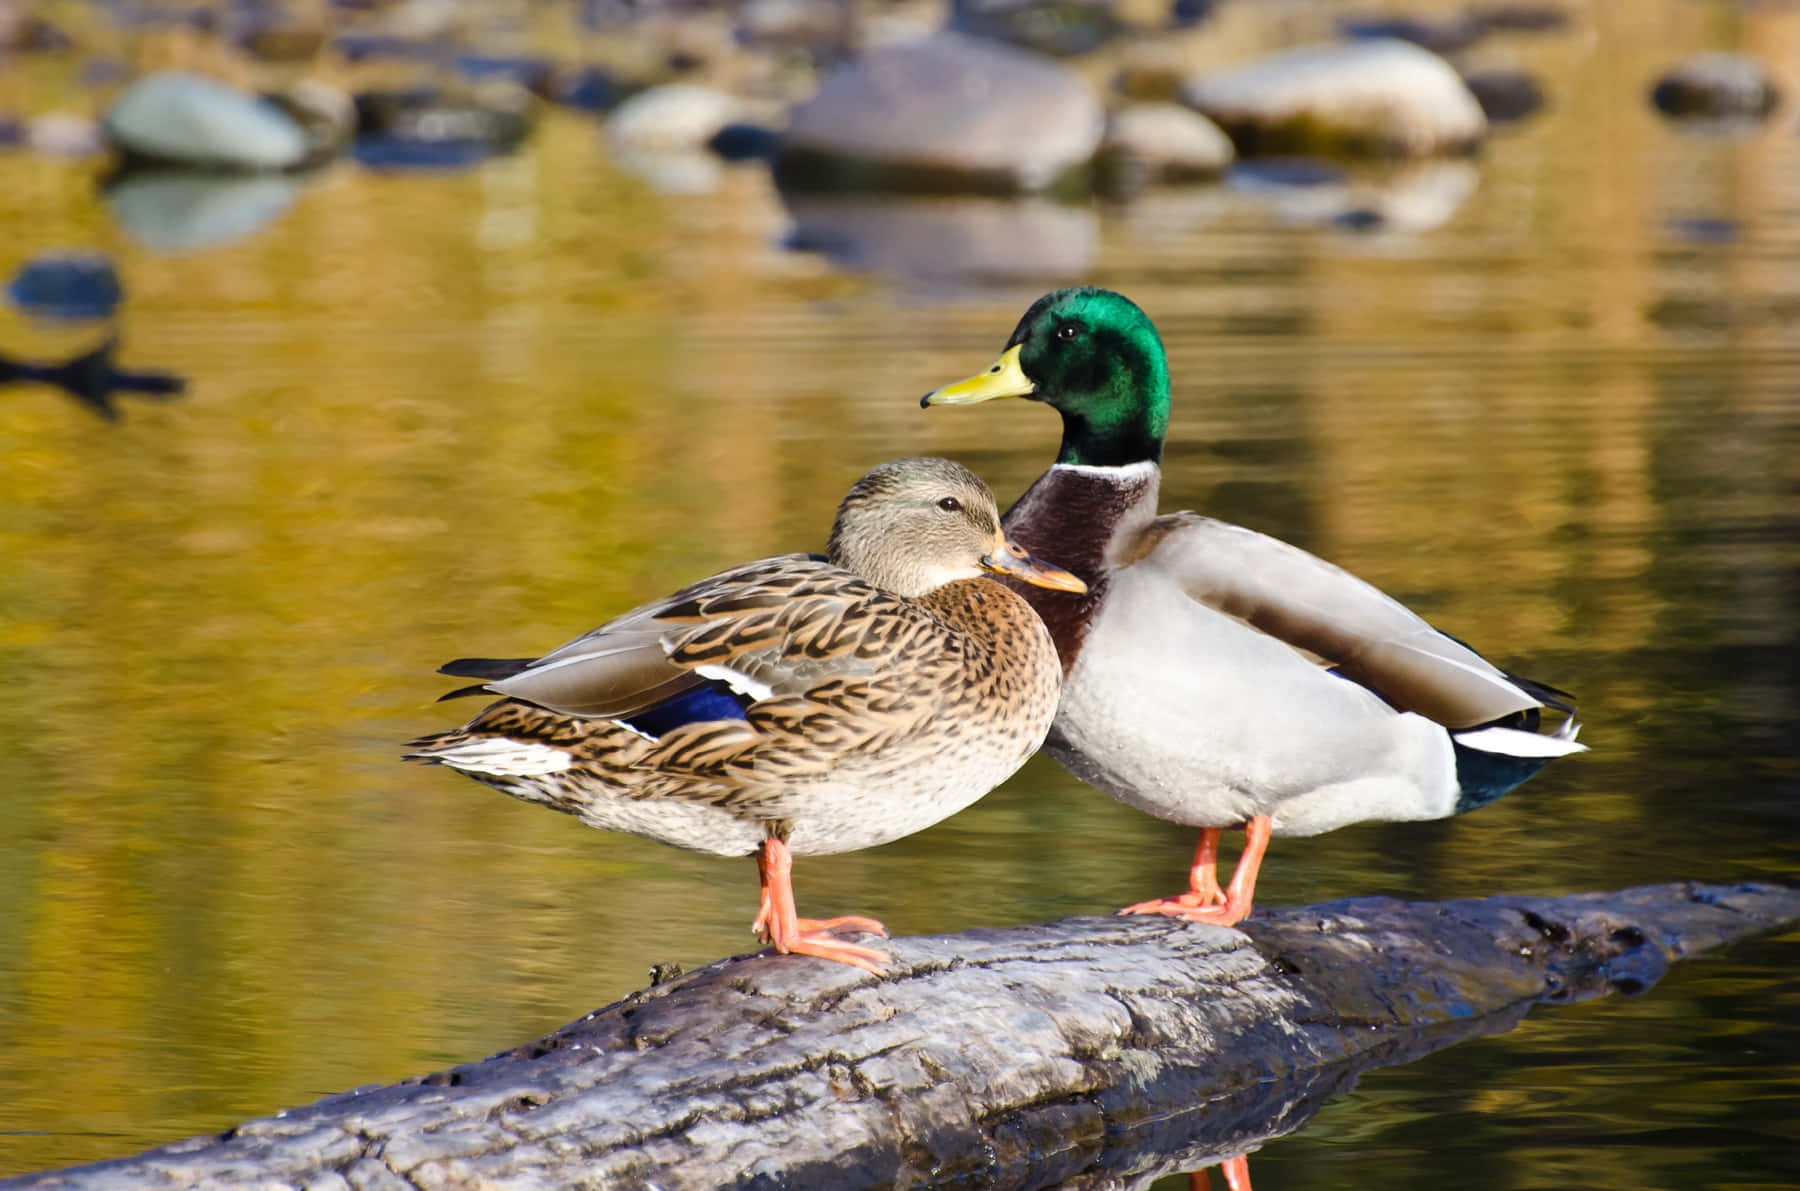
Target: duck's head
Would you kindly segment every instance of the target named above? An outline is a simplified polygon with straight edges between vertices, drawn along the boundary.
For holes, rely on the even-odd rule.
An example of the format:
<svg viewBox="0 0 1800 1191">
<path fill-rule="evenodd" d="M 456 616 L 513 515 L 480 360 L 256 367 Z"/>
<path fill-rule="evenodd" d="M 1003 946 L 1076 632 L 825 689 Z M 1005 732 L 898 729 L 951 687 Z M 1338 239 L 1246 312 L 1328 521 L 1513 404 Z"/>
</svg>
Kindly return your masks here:
<svg viewBox="0 0 1800 1191">
<path fill-rule="evenodd" d="M 921 406 L 972 404 L 1005 397 L 1024 397 L 1054 406 L 1063 417 L 1064 433 L 1058 463 L 1119 467 L 1143 461 L 1159 462 L 1169 413 L 1169 378 L 1164 348 L 1154 325 L 1138 306 L 1118 293 L 1091 286 L 1052 291 L 1034 303 L 1020 320 L 1000 357 L 988 369 L 925 395 Z"/>
<path fill-rule="evenodd" d="M 1087 589 L 1076 576 L 1039 561 L 1004 536 L 995 499 L 986 485 L 964 466 L 939 458 L 914 458 L 881 464 L 860 479 L 841 503 L 829 542 L 830 561 L 901 597 L 917 598 L 949 582 L 991 574 L 1007 575 L 1038 586 L 1079 593 Z"/>
</svg>

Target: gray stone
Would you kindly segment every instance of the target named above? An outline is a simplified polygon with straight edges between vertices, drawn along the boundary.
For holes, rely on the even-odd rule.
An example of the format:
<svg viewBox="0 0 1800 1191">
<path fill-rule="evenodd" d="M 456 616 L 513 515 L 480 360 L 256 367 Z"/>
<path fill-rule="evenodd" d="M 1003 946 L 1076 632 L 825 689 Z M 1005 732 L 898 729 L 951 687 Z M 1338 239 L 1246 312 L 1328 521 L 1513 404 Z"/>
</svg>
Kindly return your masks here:
<svg viewBox="0 0 1800 1191">
<path fill-rule="evenodd" d="M 1174 104 L 1148 103 L 1126 107 L 1112 115 L 1100 151 L 1100 162 L 1114 189 L 1129 190 L 1146 183 L 1191 181 L 1216 177 L 1230 166 L 1236 154 L 1230 138 L 1204 115 Z"/>
<path fill-rule="evenodd" d="M 150 76 L 133 85 L 117 100 L 102 122 L 106 136 L 129 155 L 170 164 L 251 170 L 281 170 L 300 164 L 308 154 L 307 136 L 295 122 L 271 104 L 211 79 L 170 71 Z"/>
<path fill-rule="evenodd" d="M 1220 123 L 1244 154 L 1305 152 L 1355 156 L 1419 156 L 1470 151 L 1480 142 L 1488 127 L 1480 105 L 1453 68 L 1441 58 L 1411 43 L 1394 40 L 1370 40 L 1310 47 L 1281 52 L 1237 69 L 1187 79 L 1182 86 L 1183 101 Z"/>
<path fill-rule="evenodd" d="M 1092 87 L 1076 72 L 1033 54 L 957 34 L 945 33 L 877 49 L 829 77 L 817 94 L 794 111 L 777 167 L 784 186 L 881 190 L 1023 192 L 1044 190 L 1088 163 L 1100 141 L 1105 115 Z"/>
<path fill-rule="evenodd" d="M 1779 104 L 1779 91 L 1758 61 L 1738 53 L 1708 52 L 1690 57 L 1665 74 L 1652 89 L 1652 103 L 1667 115 L 1682 118 L 1760 120 Z"/>
</svg>

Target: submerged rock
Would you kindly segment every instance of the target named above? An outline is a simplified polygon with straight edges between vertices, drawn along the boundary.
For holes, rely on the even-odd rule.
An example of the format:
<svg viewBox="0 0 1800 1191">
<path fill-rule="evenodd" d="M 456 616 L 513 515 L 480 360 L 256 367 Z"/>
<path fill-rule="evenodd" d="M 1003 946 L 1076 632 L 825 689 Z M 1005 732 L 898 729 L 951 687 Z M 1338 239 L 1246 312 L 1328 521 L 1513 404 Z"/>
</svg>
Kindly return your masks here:
<svg viewBox="0 0 1800 1191">
<path fill-rule="evenodd" d="M 248 170 L 283 170 L 300 164 L 308 155 L 308 141 L 302 129 L 274 105 L 209 78 L 174 72 L 152 75 L 131 86 L 115 103 L 102 122 L 107 137 L 130 157 L 177 165 Z"/>
<path fill-rule="evenodd" d="M 817 94 L 794 111 L 776 167 L 781 184 L 788 188 L 1011 193 L 1045 190 L 1086 165 L 1100 142 L 1105 114 L 1091 86 L 1079 74 L 1039 56 L 959 34 L 946 33 L 877 49 L 831 75 Z"/>
<path fill-rule="evenodd" d="M 1654 85 L 1651 98 L 1656 107 L 1667 115 L 1679 118 L 1741 119 L 1761 120 L 1779 104 L 1779 91 L 1758 61 L 1738 53 L 1710 52 L 1696 55 L 1675 66 Z"/>
<path fill-rule="evenodd" d="M 1519 71 L 1495 69 L 1464 75 L 1464 82 L 1480 104 L 1490 124 L 1514 123 L 1536 113 L 1544 105 L 1544 95 L 1536 81 L 1529 75 Z"/>
<path fill-rule="evenodd" d="M 1228 169 L 1236 154 L 1230 139 L 1207 117 L 1175 104 L 1147 103 L 1129 106 L 1112 115 L 1096 160 L 1096 169 L 1105 190 L 1127 193 L 1149 183 L 1194 181 L 1216 177 Z"/>
<path fill-rule="evenodd" d="M 1412 43 L 1395 40 L 1371 40 L 1301 48 L 1279 53 L 1238 68 L 1188 79 L 1182 86 L 1182 100 L 1224 127 L 1243 154 L 1295 152 L 1353 156 L 1422 156 L 1470 151 L 1480 142 L 1488 126 L 1480 105 L 1448 62 Z"/>
<path fill-rule="evenodd" d="M 1003 42 L 1043 54 L 1062 57 L 1088 53 L 1113 39 L 1126 29 L 1111 0 L 953 0 L 948 26 L 951 31 Z"/>
<path fill-rule="evenodd" d="M 122 289 L 116 271 L 108 258 L 94 253 L 50 253 L 26 261 L 6 286 L 6 296 L 16 307 L 34 316 L 62 320 L 103 319 L 115 310 L 122 298 Z"/>
</svg>

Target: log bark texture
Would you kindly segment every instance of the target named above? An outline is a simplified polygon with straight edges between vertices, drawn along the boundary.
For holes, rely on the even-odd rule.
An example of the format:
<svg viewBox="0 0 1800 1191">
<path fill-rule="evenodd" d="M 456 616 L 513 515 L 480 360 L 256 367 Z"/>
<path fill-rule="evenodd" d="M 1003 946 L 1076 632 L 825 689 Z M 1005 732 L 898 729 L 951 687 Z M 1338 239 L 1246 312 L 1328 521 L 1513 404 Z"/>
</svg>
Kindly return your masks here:
<svg viewBox="0 0 1800 1191">
<path fill-rule="evenodd" d="M 1474 1035 L 1508 1030 L 1532 1005 L 1648 988 L 1673 959 L 1800 920 L 1800 889 L 1680 884 L 1556 898 L 1506 897 L 1426 904 L 1375 898 L 1261 911 L 1237 931 L 1149 918 L 1075 918 L 1042 925 L 890 940 L 895 963 L 883 979 L 813 958 L 764 955 L 729 959 L 633 995 L 524 1047 L 402 1084 L 364 1089 L 126 1159 L 19 1178 L 6 1187 L 93 1191 L 153 1187 L 305 1188 L 935 1186 L 1120 1186 L 1147 1172 L 1201 1166 L 1293 1129 L 1369 1067 L 1402 1061 Z"/>
</svg>

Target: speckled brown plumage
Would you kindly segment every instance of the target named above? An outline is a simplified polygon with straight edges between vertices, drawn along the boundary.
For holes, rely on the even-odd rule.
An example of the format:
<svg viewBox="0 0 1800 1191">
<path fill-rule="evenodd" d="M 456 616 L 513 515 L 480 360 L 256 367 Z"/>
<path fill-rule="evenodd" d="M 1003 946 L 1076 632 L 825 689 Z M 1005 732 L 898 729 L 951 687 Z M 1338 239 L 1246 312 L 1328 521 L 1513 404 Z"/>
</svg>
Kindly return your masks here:
<svg viewBox="0 0 1800 1191">
<path fill-rule="evenodd" d="M 450 672 L 496 676 L 479 688 L 505 695 L 461 729 L 417 740 L 410 758 L 445 764 L 506 793 L 578 816 L 591 825 L 724 856 L 761 852 L 766 890 L 760 924 L 781 912 L 769 891 L 788 855 L 853 850 L 898 839 L 960 810 L 1009 776 L 1040 746 L 1056 711 L 1062 671 L 1051 636 L 1028 602 L 983 571 L 1079 588 L 1074 578 L 1035 561 L 1003 537 L 991 494 L 970 472 L 941 460 L 907 460 L 872 471 L 845 500 L 832 536 L 832 559 L 797 554 L 743 564 L 635 610 L 531 663 L 457 662 Z M 743 717 L 714 713 L 646 732 L 642 715 L 727 686 L 739 693 Z M 855 948 L 827 941 L 810 948 L 815 955 Z M 868 968 L 867 957 L 830 955 Z"/>
</svg>

